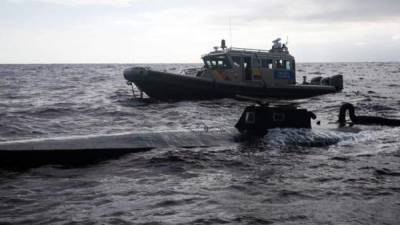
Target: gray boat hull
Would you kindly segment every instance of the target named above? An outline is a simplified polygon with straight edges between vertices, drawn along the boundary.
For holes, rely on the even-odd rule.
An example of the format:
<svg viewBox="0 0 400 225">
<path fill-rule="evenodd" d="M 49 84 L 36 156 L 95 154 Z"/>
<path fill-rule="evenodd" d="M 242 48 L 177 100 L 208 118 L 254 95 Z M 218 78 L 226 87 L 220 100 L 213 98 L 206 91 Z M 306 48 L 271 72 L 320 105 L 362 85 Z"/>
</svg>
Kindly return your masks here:
<svg viewBox="0 0 400 225">
<path fill-rule="evenodd" d="M 334 86 L 326 85 L 290 85 L 277 87 L 259 86 L 255 86 L 223 82 L 219 82 L 214 80 L 188 76 L 180 75 L 164 72 L 150 70 L 143 68 L 135 67 L 124 70 L 124 75 L 125 79 L 133 83 L 142 91 L 152 98 L 163 100 L 207 99 L 222 98 L 233 98 L 238 95 L 239 95 L 263 98 L 267 97 L 291 99 L 304 98 L 325 94 L 337 92 L 338 91 Z"/>
<path fill-rule="evenodd" d="M 180 148 L 203 147 L 226 146 L 234 143 L 234 137 L 239 133 L 233 129 L 228 130 L 167 132 L 143 133 L 131 133 L 111 135 L 47 139 L 15 141 L 4 142 L 0 143 L 0 168 L 27 168 L 47 164 L 82 165 L 119 157 L 126 154 L 147 151 L 158 148 Z"/>
</svg>

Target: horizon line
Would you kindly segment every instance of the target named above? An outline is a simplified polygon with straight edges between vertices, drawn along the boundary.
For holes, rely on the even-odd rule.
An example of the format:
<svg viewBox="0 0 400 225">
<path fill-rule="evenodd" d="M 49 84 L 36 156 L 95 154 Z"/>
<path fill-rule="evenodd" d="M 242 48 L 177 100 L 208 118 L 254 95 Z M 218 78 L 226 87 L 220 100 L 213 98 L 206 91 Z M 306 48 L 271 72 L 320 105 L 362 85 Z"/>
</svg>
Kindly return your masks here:
<svg viewBox="0 0 400 225">
<path fill-rule="evenodd" d="M 201 62 L 150 62 L 98 62 L 83 62 L 85 63 L 79 62 L 55 62 L 57 63 L 49 62 L 37 62 L 9 63 L 1 63 L 0 61 L 0 65 L 64 65 L 69 64 L 84 65 L 99 64 L 97 65 L 106 64 L 147 64 L 151 65 L 160 64 L 204 64 Z M 296 64 L 309 63 L 399 63 L 400 61 L 400 60 L 394 60 L 390 61 L 302 61 L 296 61 Z"/>
</svg>

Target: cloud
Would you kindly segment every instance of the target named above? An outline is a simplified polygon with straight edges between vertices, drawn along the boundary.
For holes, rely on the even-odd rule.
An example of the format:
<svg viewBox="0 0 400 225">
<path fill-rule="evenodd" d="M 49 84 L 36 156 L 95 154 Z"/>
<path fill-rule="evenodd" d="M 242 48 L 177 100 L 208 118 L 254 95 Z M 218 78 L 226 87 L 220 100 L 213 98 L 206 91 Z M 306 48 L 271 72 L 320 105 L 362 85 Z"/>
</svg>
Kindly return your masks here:
<svg viewBox="0 0 400 225">
<path fill-rule="evenodd" d="M 18 3 L 37 2 L 52 4 L 62 5 L 71 6 L 75 6 L 94 5 L 102 5 L 115 6 L 124 7 L 129 6 L 133 3 L 141 0 L 9 0 L 9 1 Z"/>
<path fill-rule="evenodd" d="M 259 21 L 286 21 L 309 22 L 355 22 L 389 20 L 394 18 L 396 19 L 400 19 L 400 1 L 396 0 L 382 0 L 378 1 L 372 0 L 337 0 L 333 1 L 319 0 L 298 0 L 293 2 L 283 1 L 262 1 L 254 0 L 246 6 L 242 7 L 240 18 L 246 21 L 254 22 Z"/>
<path fill-rule="evenodd" d="M 367 43 L 365 42 L 359 42 L 355 43 L 356 46 L 360 46 L 361 47 L 367 45 Z"/>
<path fill-rule="evenodd" d="M 395 18 L 400 19 L 400 1 L 396 0 L 382 0 L 378 1 L 374 0 L 351 0 L 353 1 L 339 0 L 327 2 L 321 0 L 317 0 L 313 2 L 320 6 L 321 11 L 316 11 L 310 15 L 303 18 L 306 19 L 314 19 L 324 21 L 369 21 L 386 20 Z"/>
<path fill-rule="evenodd" d="M 400 19 L 400 0 L 339 0 L 332 1 L 320 0 L 301 0 L 293 1 L 271 0 L 250 0 L 244 1 L 222 0 L 217 1 L 213 0 L 192 1 L 178 0 L 169 0 L 168 2 L 159 0 L 66 0 L 7 0 L 13 2 L 20 2 L 24 3 L 33 2 L 38 2 L 50 4 L 73 6 L 104 5 L 108 6 L 125 7 L 131 6 L 139 2 L 146 7 L 148 11 L 160 9 L 174 9 L 178 8 L 183 9 L 191 9 L 215 12 L 215 16 L 209 19 L 218 19 L 230 16 L 237 22 L 278 21 L 330 22 L 343 22 L 366 21 L 388 20 L 393 18 Z"/>
<path fill-rule="evenodd" d="M 178 0 L 13 0 L 7 0 L 8 4 L 0 5 L 0 26 L 7 35 L 0 36 L 0 49 L 9 49 L 8 53 L 0 50 L 0 62 L 10 62 L 10 57 L 14 56 L 15 61 L 35 62 L 38 51 L 43 55 L 43 60 L 50 62 L 98 62 L 117 61 L 121 58 L 128 62 L 135 58 L 140 62 L 198 62 L 200 53 L 206 52 L 219 43 L 220 39 L 225 38 L 231 46 L 255 48 L 269 48 L 273 39 L 277 37 L 285 38 L 288 34 L 290 39 L 289 50 L 301 61 L 391 60 L 398 59 L 400 32 L 400 0 L 383 0 L 379 1 L 365 0 L 337 0 L 333 1 L 317 0 L 299 0 L 295 1 L 271 0 L 248 0 L 244 1 L 228 0 L 204 0 L 200 1 Z M 391 52 L 376 57 L 375 49 Z M 231 21 L 232 35 L 231 39 L 229 21 Z M 21 15 L 21 8 L 25 9 Z"/>
</svg>

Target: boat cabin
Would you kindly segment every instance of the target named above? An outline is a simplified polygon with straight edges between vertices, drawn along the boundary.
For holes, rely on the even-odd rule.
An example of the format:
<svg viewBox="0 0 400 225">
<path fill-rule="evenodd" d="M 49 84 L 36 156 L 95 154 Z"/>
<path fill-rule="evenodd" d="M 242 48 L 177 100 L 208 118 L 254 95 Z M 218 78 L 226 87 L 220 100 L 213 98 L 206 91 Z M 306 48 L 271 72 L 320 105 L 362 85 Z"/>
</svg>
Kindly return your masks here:
<svg viewBox="0 0 400 225">
<path fill-rule="evenodd" d="M 224 39 L 223 41 L 222 39 L 221 48 L 215 47 L 214 51 L 202 56 L 205 69 L 203 73 L 199 74 L 200 77 L 211 78 L 219 82 L 229 82 L 246 83 L 246 85 L 252 84 L 256 85 L 275 86 L 295 84 L 296 80 L 295 71 L 295 61 L 294 57 L 290 55 L 286 45 L 280 43 L 280 39 L 278 39 L 273 42 L 274 44 L 270 50 L 251 49 L 243 48 L 226 48 Z"/>
</svg>

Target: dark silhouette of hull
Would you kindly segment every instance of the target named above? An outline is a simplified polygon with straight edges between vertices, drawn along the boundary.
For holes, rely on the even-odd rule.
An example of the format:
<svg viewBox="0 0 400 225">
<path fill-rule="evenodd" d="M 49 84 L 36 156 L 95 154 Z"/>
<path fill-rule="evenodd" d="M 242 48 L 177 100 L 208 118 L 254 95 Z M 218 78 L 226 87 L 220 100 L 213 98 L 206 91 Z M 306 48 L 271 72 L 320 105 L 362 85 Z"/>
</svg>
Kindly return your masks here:
<svg viewBox="0 0 400 225">
<path fill-rule="evenodd" d="M 284 98 L 292 99 L 299 98 L 306 98 L 319 95 L 337 92 L 336 87 L 325 85 L 290 85 L 278 87 L 273 87 L 254 85 L 245 83 L 241 84 L 240 83 L 217 81 L 209 79 L 180 75 L 169 73 L 136 68 L 132 68 L 124 71 L 124 76 L 127 80 L 132 82 L 142 91 L 152 98 L 163 100 L 203 99 L 226 98 L 233 98 L 237 95 L 256 97 L 263 98 L 263 97 Z"/>
<path fill-rule="evenodd" d="M 350 119 L 354 124 L 370 125 L 374 125 L 395 126 L 400 126 L 400 120 L 398 119 L 390 119 L 381 117 L 371 116 L 356 116 L 354 106 L 350 103 L 344 103 L 341 107 L 340 109 L 338 122 L 339 122 L 342 127 L 346 124 L 346 112 L 349 111 L 349 115 Z"/>
</svg>

